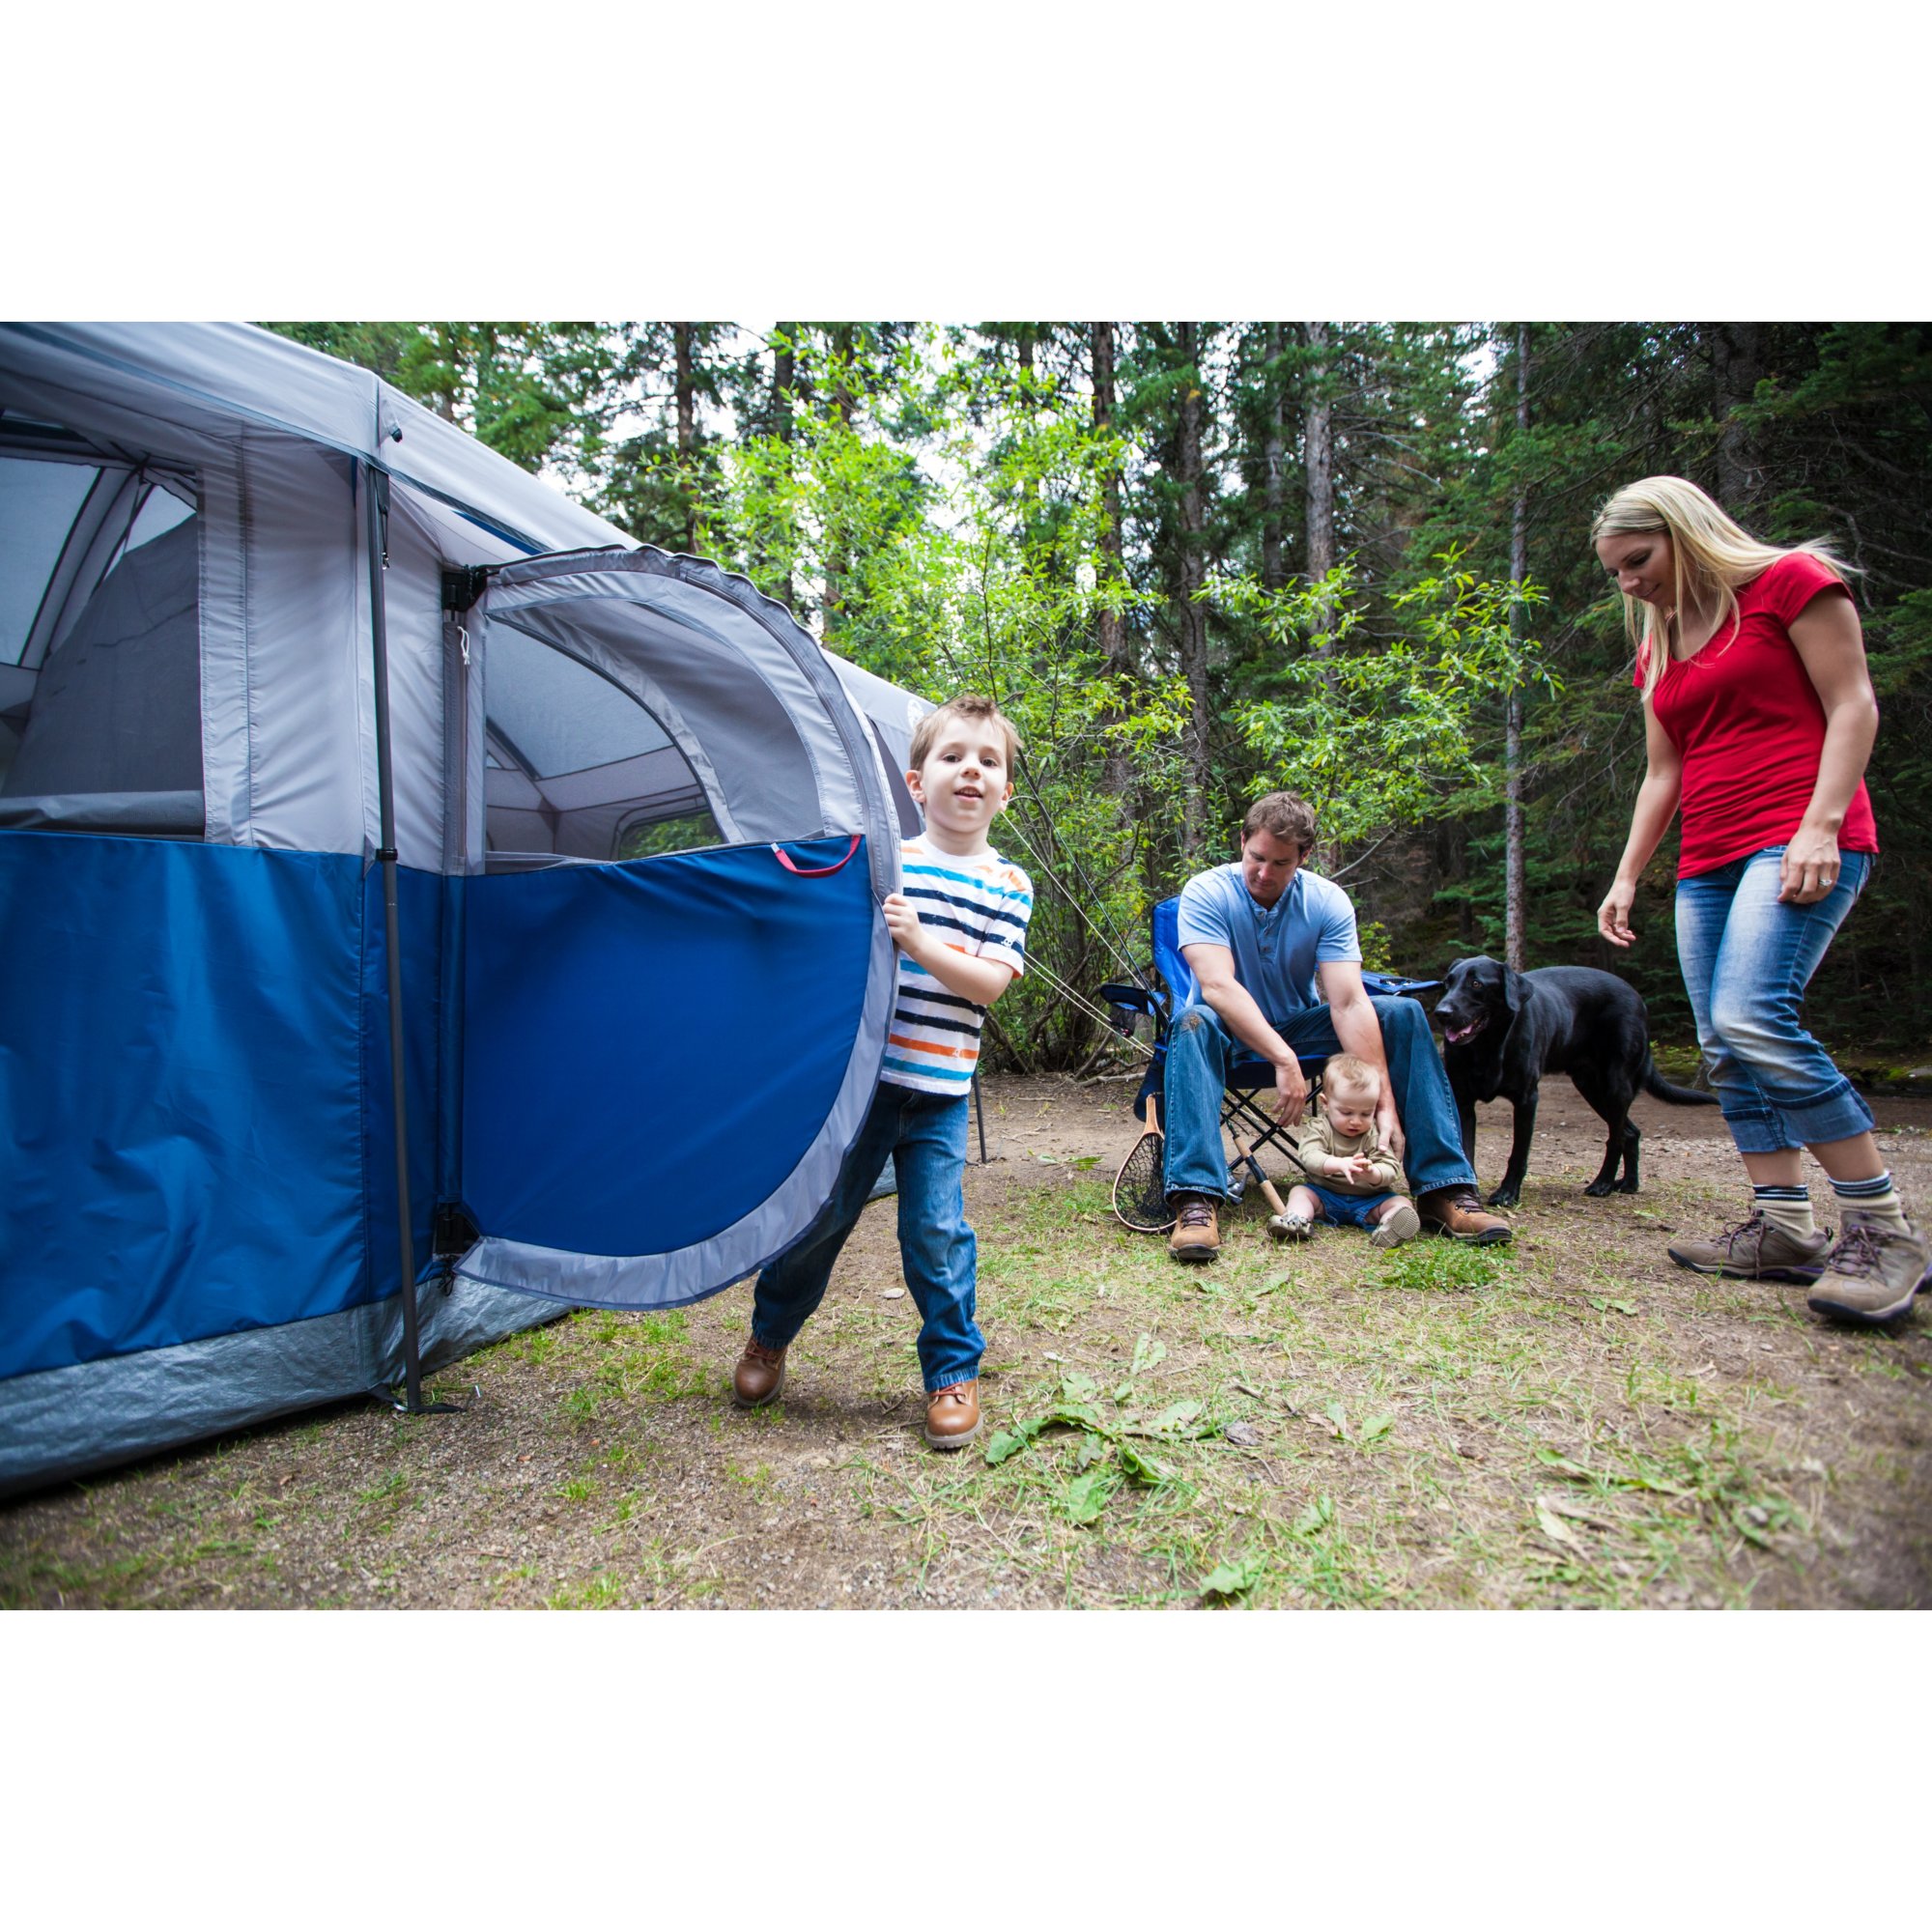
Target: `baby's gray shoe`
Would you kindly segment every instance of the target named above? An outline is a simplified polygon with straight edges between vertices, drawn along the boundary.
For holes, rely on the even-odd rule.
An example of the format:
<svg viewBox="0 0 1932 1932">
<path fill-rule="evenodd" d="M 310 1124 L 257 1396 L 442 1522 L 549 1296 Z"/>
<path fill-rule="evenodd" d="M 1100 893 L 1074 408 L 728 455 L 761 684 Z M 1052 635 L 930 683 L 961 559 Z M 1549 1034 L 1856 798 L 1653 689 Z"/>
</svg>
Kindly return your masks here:
<svg viewBox="0 0 1932 1932">
<path fill-rule="evenodd" d="M 1419 1213 L 1411 1203 L 1405 1201 L 1372 1230 L 1370 1237 L 1373 1244 L 1382 1248 L 1393 1248 L 1417 1236 L 1422 1228 Z"/>
</svg>

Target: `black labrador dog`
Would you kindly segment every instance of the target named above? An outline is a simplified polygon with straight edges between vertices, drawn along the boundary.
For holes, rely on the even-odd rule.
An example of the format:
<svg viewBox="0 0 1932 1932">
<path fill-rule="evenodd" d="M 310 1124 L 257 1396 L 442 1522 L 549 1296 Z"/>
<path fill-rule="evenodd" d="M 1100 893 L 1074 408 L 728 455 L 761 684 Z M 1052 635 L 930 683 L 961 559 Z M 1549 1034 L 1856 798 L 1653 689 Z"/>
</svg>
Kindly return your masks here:
<svg viewBox="0 0 1932 1932">
<path fill-rule="evenodd" d="M 1639 1130 L 1628 1116 L 1638 1089 L 1676 1105 L 1715 1105 L 1715 1095 L 1670 1085 L 1656 1069 L 1649 1044 L 1646 1007 L 1635 989 L 1609 973 L 1583 967 L 1550 967 L 1519 974 L 1487 955 L 1452 964 L 1434 1015 L 1444 1033 L 1443 1062 L 1458 1106 L 1464 1154 L 1474 1164 L 1475 1102 L 1506 1097 L 1513 1103 L 1513 1143 L 1503 1181 L 1488 1198 L 1492 1206 L 1514 1206 L 1520 1197 L 1535 1123 L 1540 1077 L 1547 1072 L 1565 1072 L 1610 1130 L 1602 1169 L 1584 1191 L 1591 1196 L 1638 1191 Z"/>
</svg>

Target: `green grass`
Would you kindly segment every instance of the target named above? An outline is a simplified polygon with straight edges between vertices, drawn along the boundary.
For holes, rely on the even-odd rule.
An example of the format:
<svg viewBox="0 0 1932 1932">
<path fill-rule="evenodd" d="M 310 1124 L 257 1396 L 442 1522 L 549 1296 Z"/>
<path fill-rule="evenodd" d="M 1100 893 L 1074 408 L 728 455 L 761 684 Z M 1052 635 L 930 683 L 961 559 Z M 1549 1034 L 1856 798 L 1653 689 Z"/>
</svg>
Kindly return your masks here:
<svg viewBox="0 0 1932 1932">
<path fill-rule="evenodd" d="M 1222 1259 L 1189 1269 L 1112 1220 L 1104 1177 L 1061 1168 L 1014 1176 L 974 1213 L 980 1240 L 986 1435 L 958 1456 L 932 1456 L 919 1443 L 915 1316 L 883 1243 L 844 1264 L 824 1312 L 800 1340 L 786 1402 L 743 1413 L 724 1395 L 746 1311 L 742 1294 L 653 1317 L 587 1311 L 485 1350 L 462 1368 L 487 1393 L 463 1416 L 401 1418 L 359 1406 L 181 1456 L 0 1517 L 0 1606 L 456 1601 L 577 1608 L 830 1602 L 1207 1608 L 1606 1606 L 1777 1600 L 1846 1548 L 1855 1572 L 1889 1535 L 1911 1542 L 1913 1486 L 1925 1478 L 1903 1425 L 1861 1444 L 1842 1429 L 1840 1403 L 1903 1416 L 1931 1366 L 1921 1337 L 1822 1332 L 1792 1298 L 1660 1265 L 1656 1223 L 1696 1223 L 1722 1210 L 1713 1188 L 1679 1181 L 1627 1204 L 1533 1193 L 1516 1247 L 1476 1249 L 1431 1239 L 1381 1252 L 1353 1231 L 1325 1230 L 1304 1247 L 1270 1244 L 1258 1202 L 1229 1215 Z"/>
<path fill-rule="evenodd" d="M 870 1474 L 868 1498 L 915 1530 L 924 1559 L 971 1548 L 991 1577 L 1050 1578 L 1067 1604 L 1205 1602 L 1223 1606 L 1631 1603 L 1663 1579 L 1687 1580 L 1721 1601 L 1742 1600 L 1741 1558 L 1809 1531 L 1805 1513 L 1779 1483 L 1775 1447 L 1753 1430 L 1749 1390 L 1715 1387 L 1690 1375 L 1628 1281 L 1591 1253 L 1557 1269 L 1513 1251 L 1426 1240 L 1384 1252 L 1341 1230 L 1295 1250 L 1266 1244 L 1258 1212 L 1233 1215 L 1223 1257 L 1208 1269 L 1179 1269 L 1156 1240 L 1114 1228 L 1097 1180 L 1018 1199 L 1015 1228 L 990 1237 L 981 1306 L 1009 1349 L 988 1441 L 970 1472 L 922 1465 L 895 1475 L 891 1497 Z M 1199 1406 L 1179 1437 L 1134 1435 L 1177 1401 Z M 1016 1425 L 1045 1422 L 1023 1447 L 1010 1446 Z M 1156 1463 L 1152 1480 L 1132 1466 L 1138 1454 Z M 1548 1462 L 1572 1456 L 1580 1476 Z"/>
</svg>

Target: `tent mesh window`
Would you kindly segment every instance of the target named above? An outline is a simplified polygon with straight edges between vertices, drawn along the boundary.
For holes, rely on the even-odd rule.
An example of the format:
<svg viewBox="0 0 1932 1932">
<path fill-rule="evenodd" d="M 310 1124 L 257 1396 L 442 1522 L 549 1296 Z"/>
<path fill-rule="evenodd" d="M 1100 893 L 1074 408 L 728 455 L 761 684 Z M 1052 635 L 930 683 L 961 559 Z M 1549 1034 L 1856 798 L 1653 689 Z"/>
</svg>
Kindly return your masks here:
<svg viewBox="0 0 1932 1932">
<path fill-rule="evenodd" d="M 60 427 L 0 415 L 0 818 L 3 826 L 200 838 L 204 828 L 199 634 L 199 527 L 191 477 L 151 469 L 126 454 L 93 451 Z"/>
<path fill-rule="evenodd" d="M 704 790 L 684 755 L 643 704 L 588 665 L 514 628 L 500 625 L 494 634 L 486 677 L 486 838 L 490 869 L 543 856 L 608 862 L 714 847 L 724 841 Z"/>
</svg>

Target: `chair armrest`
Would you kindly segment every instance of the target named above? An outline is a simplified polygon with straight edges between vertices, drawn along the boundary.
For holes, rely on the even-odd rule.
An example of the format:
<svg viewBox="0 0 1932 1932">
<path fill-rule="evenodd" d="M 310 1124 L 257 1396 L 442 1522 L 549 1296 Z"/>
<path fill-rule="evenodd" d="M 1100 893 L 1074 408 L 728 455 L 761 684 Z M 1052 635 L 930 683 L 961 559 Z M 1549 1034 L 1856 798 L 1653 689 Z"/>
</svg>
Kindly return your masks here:
<svg viewBox="0 0 1932 1932">
<path fill-rule="evenodd" d="M 1445 982 L 1435 979 L 1408 979 L 1385 974 L 1365 972 L 1362 976 L 1364 987 L 1372 996 L 1386 997 L 1411 996 L 1440 987 Z"/>
</svg>

